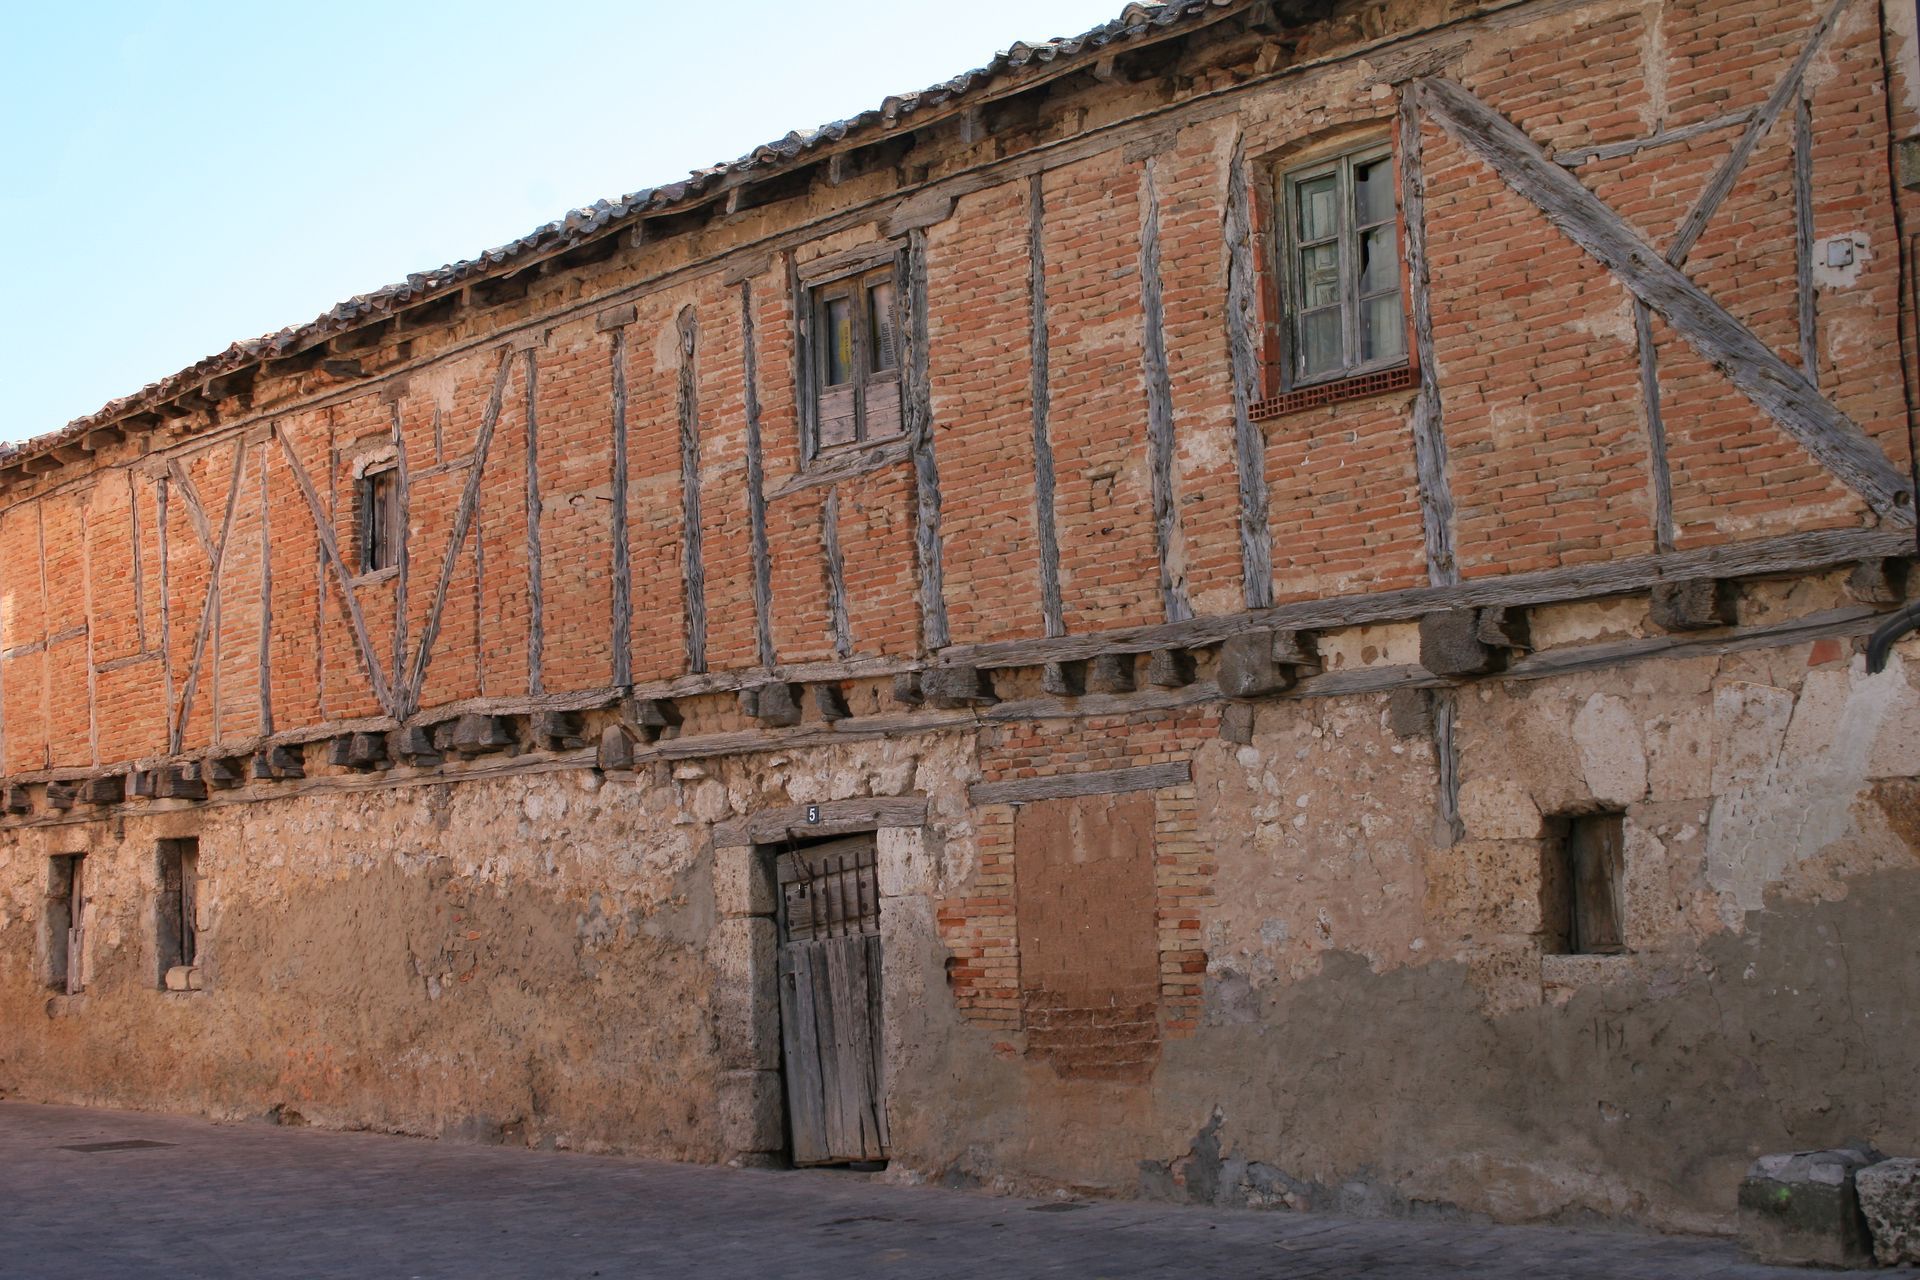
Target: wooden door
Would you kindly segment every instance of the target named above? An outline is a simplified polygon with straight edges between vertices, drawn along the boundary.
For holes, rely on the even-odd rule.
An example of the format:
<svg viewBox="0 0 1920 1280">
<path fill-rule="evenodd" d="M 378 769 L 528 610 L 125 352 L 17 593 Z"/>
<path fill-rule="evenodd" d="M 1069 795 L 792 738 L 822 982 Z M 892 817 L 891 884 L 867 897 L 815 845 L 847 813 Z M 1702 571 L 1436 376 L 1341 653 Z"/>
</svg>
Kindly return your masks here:
<svg viewBox="0 0 1920 1280">
<path fill-rule="evenodd" d="M 781 1004 L 784 1074 L 796 1166 L 884 1160 L 889 1152 L 884 1104 L 881 1015 L 881 953 L 875 843 L 871 834 L 783 853 L 776 862 L 779 899 L 780 949 L 778 971 Z"/>
</svg>

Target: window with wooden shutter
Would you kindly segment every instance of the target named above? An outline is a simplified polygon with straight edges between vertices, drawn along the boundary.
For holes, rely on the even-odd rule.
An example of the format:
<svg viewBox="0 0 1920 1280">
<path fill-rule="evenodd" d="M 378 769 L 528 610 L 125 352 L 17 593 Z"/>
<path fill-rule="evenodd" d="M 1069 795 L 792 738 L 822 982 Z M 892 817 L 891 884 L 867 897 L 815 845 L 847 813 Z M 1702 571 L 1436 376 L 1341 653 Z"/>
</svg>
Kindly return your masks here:
<svg viewBox="0 0 1920 1280">
<path fill-rule="evenodd" d="M 158 854 L 159 888 L 155 903 L 155 931 L 159 986 L 169 988 L 169 971 L 194 966 L 198 960 L 195 916 L 196 906 L 198 842 L 195 838 L 161 840 Z M 183 983 L 174 989 L 186 989 Z"/>
<path fill-rule="evenodd" d="M 400 528 L 398 470 L 395 464 L 364 471 L 359 481 L 359 518 L 360 572 L 370 573 L 396 566 L 399 560 Z"/>
<path fill-rule="evenodd" d="M 809 301 L 813 348 L 811 363 L 815 407 L 812 453 L 816 455 L 840 447 L 900 436 L 903 429 L 900 380 L 900 302 L 894 265 L 889 264 L 812 286 Z"/>
<path fill-rule="evenodd" d="M 46 920 L 47 985 L 57 991 L 76 994 L 82 989 L 84 942 L 84 894 L 83 855 L 58 855 L 50 859 Z"/>
<path fill-rule="evenodd" d="M 1558 838 L 1552 841 L 1542 867 L 1542 923 L 1546 951 L 1564 954 L 1618 954 L 1626 952 L 1624 816 L 1619 813 L 1580 814 L 1557 820 Z"/>
</svg>

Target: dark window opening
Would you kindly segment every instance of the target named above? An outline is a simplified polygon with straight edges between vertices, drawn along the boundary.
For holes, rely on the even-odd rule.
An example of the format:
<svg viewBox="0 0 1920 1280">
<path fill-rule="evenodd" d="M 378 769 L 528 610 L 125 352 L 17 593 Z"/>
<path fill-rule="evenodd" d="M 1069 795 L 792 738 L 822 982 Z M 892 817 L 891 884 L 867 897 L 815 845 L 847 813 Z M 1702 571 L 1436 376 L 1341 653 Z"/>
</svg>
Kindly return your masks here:
<svg viewBox="0 0 1920 1280">
<path fill-rule="evenodd" d="M 815 406 L 814 452 L 902 434 L 898 338 L 900 319 L 894 267 L 890 265 L 814 287 L 810 298 L 817 337 L 814 356 Z"/>
<path fill-rule="evenodd" d="M 1372 373 L 1408 362 L 1407 326 L 1402 285 L 1400 233 L 1393 154 L 1386 144 L 1376 144 L 1286 172 L 1279 181 L 1277 195 L 1284 325 L 1287 351 L 1285 386 L 1290 389 Z"/>
<path fill-rule="evenodd" d="M 54 856 L 50 859 L 47 905 L 47 983 L 52 989 L 74 994 L 82 988 L 84 885 L 82 854 Z"/>
<path fill-rule="evenodd" d="M 166 989 L 168 972 L 176 968 L 193 966 L 197 961 L 197 941 L 195 923 L 198 848 L 196 838 L 162 840 L 159 846 L 159 891 L 156 903 L 156 935 L 159 984 Z"/>
<path fill-rule="evenodd" d="M 1559 836 L 1551 842 L 1542 866 L 1542 924 L 1548 951 L 1563 954 L 1621 954 L 1627 951 L 1624 936 L 1624 818 L 1619 812 L 1570 816 L 1558 822 Z"/>
<path fill-rule="evenodd" d="M 397 466 L 365 471 L 359 482 L 361 572 L 370 573 L 398 565 L 400 537 Z"/>
</svg>

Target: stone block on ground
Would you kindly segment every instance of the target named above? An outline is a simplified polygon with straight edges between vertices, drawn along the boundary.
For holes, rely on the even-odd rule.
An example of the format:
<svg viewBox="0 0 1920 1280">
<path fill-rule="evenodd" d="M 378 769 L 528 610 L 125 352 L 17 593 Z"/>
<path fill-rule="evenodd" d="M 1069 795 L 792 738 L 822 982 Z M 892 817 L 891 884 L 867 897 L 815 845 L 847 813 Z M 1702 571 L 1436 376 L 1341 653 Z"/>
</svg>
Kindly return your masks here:
<svg viewBox="0 0 1920 1280">
<path fill-rule="evenodd" d="M 1871 1265 L 1870 1237 L 1857 1194 L 1855 1175 L 1880 1159 L 1878 1153 L 1862 1146 L 1768 1155 L 1754 1161 L 1740 1185 L 1738 1196 L 1739 1239 L 1742 1250 L 1755 1261 L 1777 1265 L 1856 1267 Z"/>
<path fill-rule="evenodd" d="M 1920 1265 L 1920 1158 L 1896 1158 L 1879 1162 L 1858 1171 L 1855 1176 L 1857 1197 L 1868 1226 L 1876 1261 L 1886 1267 L 1904 1263 Z"/>
</svg>

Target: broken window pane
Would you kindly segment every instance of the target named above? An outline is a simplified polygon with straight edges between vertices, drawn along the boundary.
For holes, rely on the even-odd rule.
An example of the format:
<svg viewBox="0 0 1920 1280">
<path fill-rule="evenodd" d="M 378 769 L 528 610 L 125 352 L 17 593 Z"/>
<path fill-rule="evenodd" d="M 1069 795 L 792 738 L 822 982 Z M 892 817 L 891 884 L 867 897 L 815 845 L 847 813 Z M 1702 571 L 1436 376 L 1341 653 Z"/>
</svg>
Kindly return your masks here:
<svg viewBox="0 0 1920 1280">
<path fill-rule="evenodd" d="M 1356 225 L 1364 227 L 1390 220 L 1394 212 L 1393 172 L 1390 156 L 1371 160 L 1353 165 L 1355 197 Z"/>
<path fill-rule="evenodd" d="M 1359 290 L 1364 296 L 1396 287 L 1398 280 L 1398 267 L 1394 229 L 1391 225 L 1365 231 L 1360 238 L 1360 254 L 1361 258 Z"/>
</svg>

